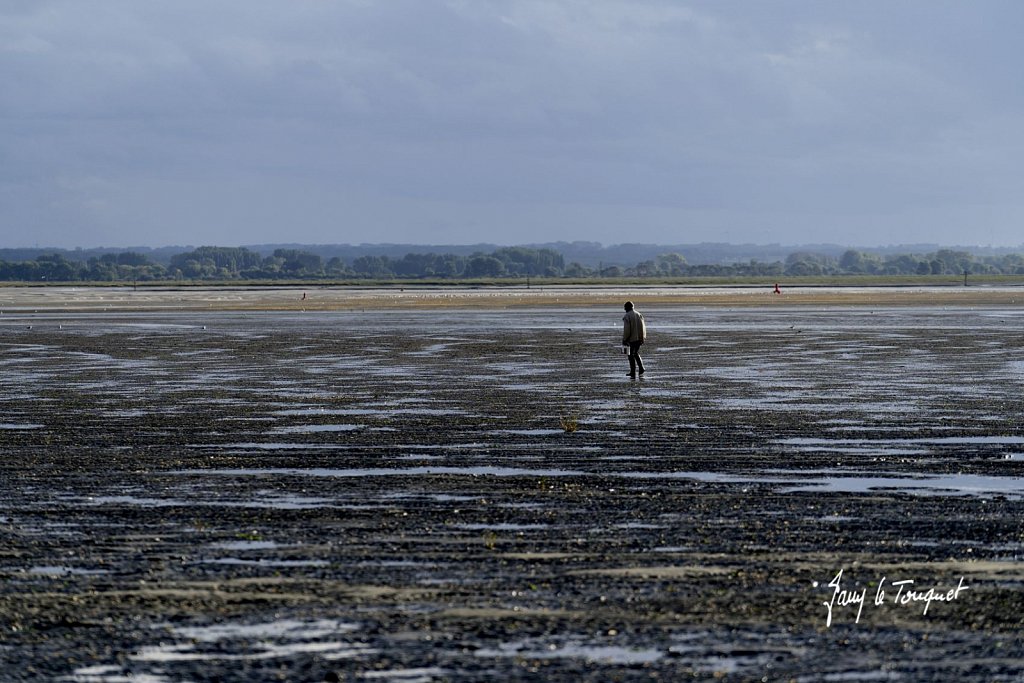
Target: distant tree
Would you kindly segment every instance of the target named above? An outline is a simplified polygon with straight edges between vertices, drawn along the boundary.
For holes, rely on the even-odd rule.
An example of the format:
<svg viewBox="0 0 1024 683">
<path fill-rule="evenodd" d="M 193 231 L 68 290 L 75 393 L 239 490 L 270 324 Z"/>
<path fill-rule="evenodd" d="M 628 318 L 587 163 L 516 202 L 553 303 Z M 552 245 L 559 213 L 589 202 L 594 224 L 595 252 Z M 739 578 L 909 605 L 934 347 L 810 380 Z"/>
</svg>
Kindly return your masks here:
<svg viewBox="0 0 1024 683">
<path fill-rule="evenodd" d="M 690 267 L 689 274 L 695 276 L 718 276 L 722 275 L 722 266 L 715 264 L 695 264 Z"/>
<path fill-rule="evenodd" d="M 659 255 L 656 259 L 656 266 L 659 273 L 666 276 L 680 276 L 686 274 L 687 270 L 687 261 L 681 254 L 674 252 Z"/>
<path fill-rule="evenodd" d="M 967 252 L 942 249 L 935 253 L 935 259 L 943 263 L 943 274 L 954 274 L 958 275 L 971 270 L 973 263 L 973 257 Z"/>
<path fill-rule="evenodd" d="M 818 263 L 810 260 L 799 259 L 786 262 L 785 274 L 789 276 L 817 276 L 823 274 L 822 266 Z"/>
<path fill-rule="evenodd" d="M 152 261 L 145 255 L 135 252 L 123 252 L 116 255 L 116 264 L 124 266 L 144 266 L 151 265 Z"/>
<path fill-rule="evenodd" d="M 179 270 L 185 278 L 193 279 L 203 277 L 204 273 L 203 264 L 199 261 L 193 258 L 190 258 L 180 262 Z"/>
<path fill-rule="evenodd" d="M 134 266 L 123 266 L 119 267 L 119 271 L 123 268 L 124 272 L 119 272 L 121 279 L 129 279 L 141 281 L 152 281 L 165 279 L 168 275 L 167 268 L 161 264 L 151 263 L 146 265 Z"/>
<path fill-rule="evenodd" d="M 341 258 L 337 257 L 330 258 L 325 266 L 325 274 L 332 277 L 344 277 L 352 274 L 351 271 Z"/>
<path fill-rule="evenodd" d="M 751 259 L 747 264 L 737 264 L 733 267 L 736 274 L 751 276 L 765 276 L 776 277 L 784 274 L 784 265 L 780 262 L 776 262 L 766 263 L 760 262 L 755 259 Z"/>
<path fill-rule="evenodd" d="M 361 256 L 353 260 L 352 269 L 358 277 L 375 278 L 393 278 L 395 274 L 391 266 L 390 259 L 385 256 Z"/>
<path fill-rule="evenodd" d="M 470 258 L 466 265 L 465 276 L 471 278 L 477 278 L 500 277 L 506 274 L 505 264 L 495 256 L 477 255 Z"/>
<path fill-rule="evenodd" d="M 535 249 L 523 247 L 506 247 L 494 251 L 492 256 L 502 262 L 508 275 L 516 276 L 531 275 L 540 275 L 553 272 L 560 273 L 564 267 L 564 259 L 561 254 L 551 249 Z"/>
<path fill-rule="evenodd" d="M 13 280 L 30 281 L 40 280 L 40 266 L 38 262 L 34 260 L 29 260 L 5 264 L 5 279 Z"/>
<path fill-rule="evenodd" d="M 566 266 L 564 273 L 565 277 L 578 278 L 583 278 L 592 276 L 593 272 L 591 269 L 587 268 L 578 262 L 572 262 Z"/>
<path fill-rule="evenodd" d="M 291 277 L 313 277 L 323 274 L 323 264 L 321 256 L 303 250 L 287 249 L 277 249 L 272 253 L 275 261 L 280 263 L 280 270 L 283 275 Z"/>
<path fill-rule="evenodd" d="M 859 251 L 850 249 L 843 253 L 839 260 L 839 265 L 842 271 L 849 273 L 861 273 L 865 272 L 865 254 Z"/>
<path fill-rule="evenodd" d="M 647 260 L 639 263 L 627 272 L 638 277 L 651 277 L 661 274 L 654 260 Z"/>
<path fill-rule="evenodd" d="M 139 281 L 163 279 L 310 278 L 327 277 L 438 278 L 524 276 L 621 277 L 625 274 L 642 277 L 719 276 L 735 275 L 765 277 L 792 275 L 872 274 L 901 275 L 1024 274 L 1024 255 L 991 249 L 978 253 L 942 248 L 931 254 L 900 253 L 891 247 L 869 251 L 832 249 L 826 245 L 817 253 L 802 251 L 790 254 L 783 261 L 728 262 L 723 259 L 741 252 L 732 245 L 689 245 L 686 250 L 696 250 L 698 265 L 690 265 L 678 251 L 658 252 L 654 245 L 616 245 L 614 252 L 592 243 L 557 243 L 575 255 L 582 254 L 592 261 L 575 260 L 566 266 L 562 252 L 552 248 L 500 247 L 489 253 L 452 248 L 455 253 L 400 253 L 397 245 L 390 245 L 379 255 L 368 255 L 366 245 L 341 251 L 337 247 L 279 248 L 265 256 L 245 248 L 206 246 L 176 254 L 171 248 L 152 251 L 73 250 L 0 249 L 0 280 L 51 281 Z M 620 266 L 596 267 L 603 257 L 614 254 L 616 260 L 637 256 L 636 265 L 626 269 Z M 781 248 L 776 245 L 756 253 L 781 256 Z M 362 254 L 347 262 L 341 253 Z M 149 260 L 159 252 L 159 263 Z M 750 254 L 749 244 L 742 250 Z"/>
<path fill-rule="evenodd" d="M 461 258 L 448 253 L 443 255 L 432 253 L 420 254 L 410 253 L 393 263 L 393 269 L 396 275 L 403 277 L 452 277 L 457 275 L 462 271 Z"/>
<path fill-rule="evenodd" d="M 785 274 L 793 276 L 812 275 L 819 275 L 835 273 L 838 269 L 838 265 L 834 259 L 826 255 L 807 252 L 796 252 L 786 257 Z"/>
<path fill-rule="evenodd" d="M 100 282 L 107 282 L 117 280 L 119 276 L 118 269 L 116 265 L 116 256 L 113 260 L 106 257 L 112 255 L 105 255 L 100 257 L 93 257 L 88 260 L 86 269 L 83 275 L 84 279 Z"/>
<path fill-rule="evenodd" d="M 465 270 L 467 258 L 453 254 L 445 254 L 435 266 L 435 274 L 441 277 L 450 278 L 461 277 Z"/>
<path fill-rule="evenodd" d="M 191 251 L 174 255 L 170 260 L 170 267 L 171 271 L 178 269 L 186 278 L 238 277 L 243 270 L 248 270 L 261 267 L 262 257 L 257 253 L 244 248 L 204 246 Z"/>
<path fill-rule="evenodd" d="M 285 277 L 286 275 L 283 270 L 285 259 L 277 257 L 271 255 L 264 257 L 259 266 L 254 268 L 243 270 L 241 273 L 242 277 L 253 279 L 273 279 Z"/>
<path fill-rule="evenodd" d="M 55 282 L 71 281 L 78 280 L 80 276 L 78 265 L 70 261 L 60 253 L 39 255 L 35 260 L 37 265 L 33 279 Z"/>
<path fill-rule="evenodd" d="M 998 266 L 1001 272 L 1007 274 L 1024 274 L 1024 256 L 1017 254 L 1008 254 L 998 260 Z"/>
<path fill-rule="evenodd" d="M 918 257 L 908 254 L 900 254 L 902 255 L 890 256 L 884 260 L 880 270 L 887 274 L 900 274 L 904 275 L 917 274 L 924 274 L 921 269 L 922 262 Z M 930 267 L 928 270 L 923 272 L 930 272 Z"/>
</svg>

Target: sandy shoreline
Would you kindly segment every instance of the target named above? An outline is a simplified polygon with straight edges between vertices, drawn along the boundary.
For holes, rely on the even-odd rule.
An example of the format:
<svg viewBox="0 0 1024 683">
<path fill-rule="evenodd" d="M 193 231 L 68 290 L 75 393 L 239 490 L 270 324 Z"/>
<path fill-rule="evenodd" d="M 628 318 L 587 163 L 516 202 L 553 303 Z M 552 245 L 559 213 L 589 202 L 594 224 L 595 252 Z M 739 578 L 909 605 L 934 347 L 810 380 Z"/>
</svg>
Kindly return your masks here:
<svg viewBox="0 0 1024 683">
<path fill-rule="evenodd" d="M 747 306 L 764 307 L 823 305 L 879 306 L 1007 306 L 1024 302 L 1024 288 L 1011 286 L 987 287 L 786 287 L 777 295 L 769 284 L 762 287 L 699 287 L 695 286 L 625 287 L 551 286 L 539 287 L 440 287 L 372 288 L 340 286 L 324 287 L 215 287 L 155 288 L 105 287 L 0 287 L 0 313 L 193 311 L 197 310 L 254 311 L 351 310 L 369 308 L 407 309 L 436 308 L 485 308 L 574 307 L 616 305 L 629 298 L 642 305 L 715 306 Z"/>
</svg>

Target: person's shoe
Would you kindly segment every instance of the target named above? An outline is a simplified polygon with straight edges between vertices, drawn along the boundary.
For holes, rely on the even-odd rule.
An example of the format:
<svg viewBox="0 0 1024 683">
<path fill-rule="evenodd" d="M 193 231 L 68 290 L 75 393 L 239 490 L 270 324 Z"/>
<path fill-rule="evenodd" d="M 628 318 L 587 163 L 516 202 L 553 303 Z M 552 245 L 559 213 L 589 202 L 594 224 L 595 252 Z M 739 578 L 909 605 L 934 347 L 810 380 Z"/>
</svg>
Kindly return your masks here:
<svg viewBox="0 0 1024 683">
<path fill-rule="evenodd" d="M 638 371 L 640 375 L 643 375 L 645 373 L 645 369 L 643 368 L 639 368 Z"/>
<path fill-rule="evenodd" d="M 636 374 L 633 372 L 629 372 L 631 373 L 627 373 L 629 377 L 634 379 L 636 378 Z"/>
</svg>

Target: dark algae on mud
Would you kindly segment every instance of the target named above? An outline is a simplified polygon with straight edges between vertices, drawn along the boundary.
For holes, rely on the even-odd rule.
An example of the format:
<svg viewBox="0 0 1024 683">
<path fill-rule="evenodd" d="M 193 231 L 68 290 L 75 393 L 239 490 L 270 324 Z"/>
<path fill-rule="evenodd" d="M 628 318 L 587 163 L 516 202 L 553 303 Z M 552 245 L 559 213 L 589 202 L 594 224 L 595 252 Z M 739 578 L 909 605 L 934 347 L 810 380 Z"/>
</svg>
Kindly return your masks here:
<svg viewBox="0 0 1024 683">
<path fill-rule="evenodd" d="M 618 354 L 617 320 L 600 308 L 565 311 L 555 322 L 545 310 L 379 311 L 373 331 L 359 324 L 360 312 L 5 315 L 0 324 L 0 482 L 0 629 L 0 679 L 85 681 L 424 680 L 925 680 L 1020 681 L 1024 677 L 1021 464 L 1024 445 L 1020 317 L 999 309 L 687 308 L 643 306 L 651 331 L 643 354 L 649 373 L 630 383 Z M 944 593 L 964 585 L 955 600 L 897 602 L 897 583 L 906 591 Z"/>
</svg>

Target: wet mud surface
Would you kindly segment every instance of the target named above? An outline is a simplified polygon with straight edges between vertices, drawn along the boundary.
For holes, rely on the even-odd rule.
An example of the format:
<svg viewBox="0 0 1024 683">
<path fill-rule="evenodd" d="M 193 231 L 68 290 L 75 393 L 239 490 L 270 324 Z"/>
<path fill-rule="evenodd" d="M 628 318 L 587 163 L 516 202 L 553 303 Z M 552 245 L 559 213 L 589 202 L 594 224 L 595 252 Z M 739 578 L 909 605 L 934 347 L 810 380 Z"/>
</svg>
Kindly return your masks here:
<svg viewBox="0 0 1024 683">
<path fill-rule="evenodd" d="M 122 681 L 521 680 L 1024 680 L 1024 479 L 1024 315 L 1005 308 L 643 308 L 650 330 L 645 377 L 631 381 L 616 347 L 619 317 L 614 309 L 251 313 L 16 314 L 0 317 L 0 677 L 4 680 Z"/>
</svg>

